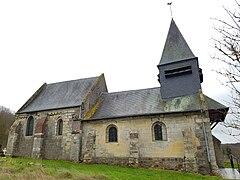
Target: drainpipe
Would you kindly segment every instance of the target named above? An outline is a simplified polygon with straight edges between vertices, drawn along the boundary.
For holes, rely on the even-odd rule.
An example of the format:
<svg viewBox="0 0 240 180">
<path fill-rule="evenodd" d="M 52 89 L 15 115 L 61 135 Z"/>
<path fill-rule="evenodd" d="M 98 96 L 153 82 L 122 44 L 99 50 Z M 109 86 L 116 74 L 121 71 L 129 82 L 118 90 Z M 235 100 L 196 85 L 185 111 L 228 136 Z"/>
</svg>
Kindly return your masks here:
<svg viewBox="0 0 240 180">
<path fill-rule="evenodd" d="M 211 158 L 210 153 L 208 140 L 206 131 L 205 124 L 203 118 L 204 110 L 203 109 L 201 110 L 202 122 L 203 132 L 205 141 L 205 145 L 206 147 L 208 160 L 209 164 L 211 165 Z M 210 168 L 212 167 L 210 165 Z"/>
<path fill-rule="evenodd" d="M 210 171 L 210 173 L 212 173 L 211 158 L 210 150 L 209 145 L 207 134 L 204 120 L 204 116 L 206 115 L 207 105 L 205 101 L 205 98 L 201 90 L 199 92 L 200 102 L 201 108 L 202 106 L 201 113 L 202 125 L 204 137 L 206 150 L 207 152 L 207 157 L 209 165 Z"/>
</svg>

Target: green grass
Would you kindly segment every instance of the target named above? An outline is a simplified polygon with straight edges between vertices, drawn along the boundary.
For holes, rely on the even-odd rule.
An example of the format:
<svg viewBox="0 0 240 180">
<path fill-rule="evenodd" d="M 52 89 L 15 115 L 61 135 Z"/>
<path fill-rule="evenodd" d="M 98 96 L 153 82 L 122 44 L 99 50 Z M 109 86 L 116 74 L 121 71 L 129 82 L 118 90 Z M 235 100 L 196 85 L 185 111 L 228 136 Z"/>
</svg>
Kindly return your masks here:
<svg viewBox="0 0 240 180">
<path fill-rule="evenodd" d="M 231 166 L 230 162 L 225 162 L 225 168 L 231 168 Z M 238 167 L 238 166 L 235 162 L 234 164 L 234 168 L 237 169 Z"/>
<path fill-rule="evenodd" d="M 53 179 L 65 179 L 88 180 L 92 180 L 96 179 L 103 180 L 151 180 L 157 179 L 166 180 L 188 180 L 209 179 L 214 180 L 221 179 L 220 177 L 212 176 L 202 176 L 197 174 L 181 172 L 162 170 L 151 169 L 135 168 L 115 166 L 106 165 L 86 164 L 82 164 L 64 161 L 46 160 L 38 160 L 19 158 L 0 158 L 0 180 L 11 179 L 24 180 Z"/>
</svg>

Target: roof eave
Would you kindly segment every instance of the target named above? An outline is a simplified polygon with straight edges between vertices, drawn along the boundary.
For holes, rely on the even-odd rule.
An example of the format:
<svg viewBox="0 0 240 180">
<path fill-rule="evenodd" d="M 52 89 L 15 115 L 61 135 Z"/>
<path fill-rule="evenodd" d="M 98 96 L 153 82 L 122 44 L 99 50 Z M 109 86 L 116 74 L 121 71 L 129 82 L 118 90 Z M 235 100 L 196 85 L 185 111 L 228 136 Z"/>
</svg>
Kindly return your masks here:
<svg viewBox="0 0 240 180">
<path fill-rule="evenodd" d="M 36 110 L 30 111 L 20 111 L 19 113 L 19 111 L 14 114 L 20 115 L 19 114 L 31 113 L 40 112 L 48 111 L 57 110 L 63 109 L 76 108 L 80 108 L 80 105 L 74 105 L 76 106 L 62 107 L 47 109 Z"/>
<path fill-rule="evenodd" d="M 201 110 L 191 110 L 187 111 L 179 111 L 163 112 L 150 113 L 136 114 L 122 115 L 116 116 L 106 117 L 92 118 L 82 120 L 84 121 L 90 121 L 101 120 L 110 119 L 125 118 L 131 117 L 144 116 L 153 116 L 158 115 L 171 114 L 186 113 L 197 112 L 201 112 Z"/>
</svg>

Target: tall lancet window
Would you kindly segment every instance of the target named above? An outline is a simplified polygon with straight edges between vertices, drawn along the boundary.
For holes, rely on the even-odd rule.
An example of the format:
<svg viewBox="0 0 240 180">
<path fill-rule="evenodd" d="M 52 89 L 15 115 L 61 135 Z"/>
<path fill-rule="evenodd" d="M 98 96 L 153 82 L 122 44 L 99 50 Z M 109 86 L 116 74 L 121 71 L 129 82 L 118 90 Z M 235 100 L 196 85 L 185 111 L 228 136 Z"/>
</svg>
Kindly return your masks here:
<svg viewBox="0 0 240 180">
<path fill-rule="evenodd" d="M 62 135 L 63 131 L 63 120 L 61 119 L 59 119 L 57 123 L 57 135 Z"/>
<path fill-rule="evenodd" d="M 26 132 L 26 136 L 32 136 L 33 135 L 34 125 L 34 118 L 31 116 L 30 116 L 27 121 Z"/>
<path fill-rule="evenodd" d="M 154 127 L 154 132 L 155 140 L 162 140 L 162 127 L 158 124 L 157 123 Z"/>
</svg>

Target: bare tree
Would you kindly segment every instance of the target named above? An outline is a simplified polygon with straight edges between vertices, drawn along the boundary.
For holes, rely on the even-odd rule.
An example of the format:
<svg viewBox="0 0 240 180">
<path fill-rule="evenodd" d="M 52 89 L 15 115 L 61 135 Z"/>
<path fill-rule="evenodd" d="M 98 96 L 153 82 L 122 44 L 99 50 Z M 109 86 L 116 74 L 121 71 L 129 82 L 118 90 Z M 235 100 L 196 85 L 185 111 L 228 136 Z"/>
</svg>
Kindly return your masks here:
<svg viewBox="0 0 240 180">
<path fill-rule="evenodd" d="M 214 46 L 216 53 L 213 58 L 218 60 L 222 62 L 225 66 L 220 70 L 215 71 L 224 77 L 222 83 L 230 89 L 231 95 L 231 102 L 229 102 L 230 109 L 230 113 L 233 118 L 226 123 L 225 122 L 225 126 L 233 128 L 240 130 L 240 49 L 239 45 L 240 39 L 240 5 L 239 0 L 235 0 L 235 5 L 234 9 L 230 9 L 223 7 L 229 18 L 229 20 L 214 19 L 216 24 L 214 28 L 215 32 L 216 32 L 213 39 Z"/>
<path fill-rule="evenodd" d="M 3 145 L 1 146 L 6 147 L 8 136 L 9 130 L 11 126 L 14 121 L 14 112 L 9 109 L 2 106 L 0 106 L 0 145 Z"/>
</svg>

